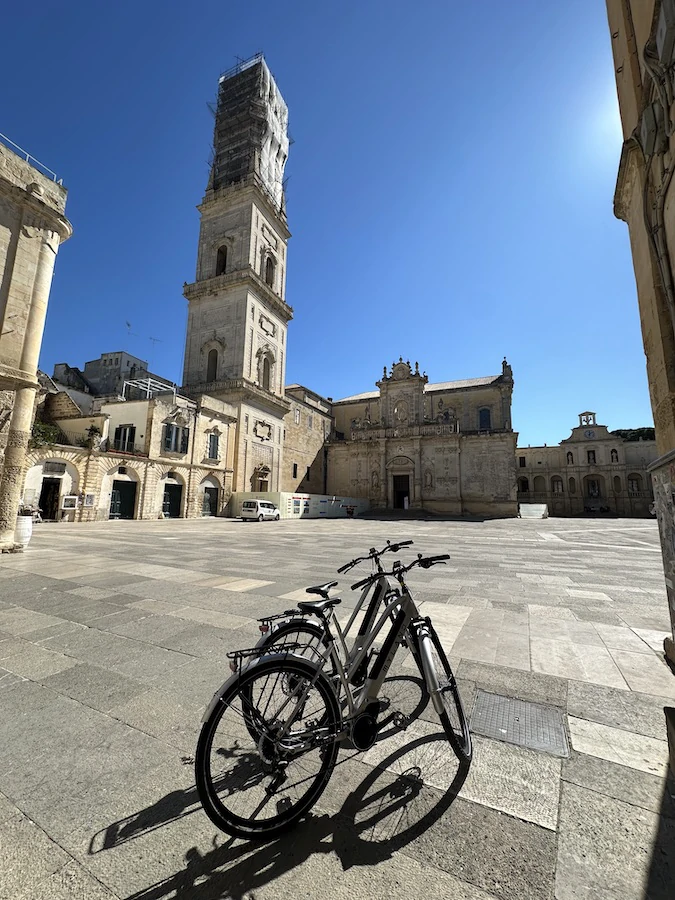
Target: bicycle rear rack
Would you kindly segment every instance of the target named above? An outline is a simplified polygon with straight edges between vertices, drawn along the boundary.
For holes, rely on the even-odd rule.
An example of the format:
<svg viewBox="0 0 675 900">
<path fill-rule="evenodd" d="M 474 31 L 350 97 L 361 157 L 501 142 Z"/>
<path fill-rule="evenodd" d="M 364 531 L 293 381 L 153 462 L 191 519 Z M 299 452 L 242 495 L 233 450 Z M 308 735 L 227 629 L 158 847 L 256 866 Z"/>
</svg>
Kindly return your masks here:
<svg viewBox="0 0 675 900">
<path fill-rule="evenodd" d="M 304 615 L 296 608 L 290 609 L 278 614 L 265 616 L 258 619 L 259 625 L 259 630 L 264 634 L 270 631 L 271 623 L 280 619 Z"/>
</svg>

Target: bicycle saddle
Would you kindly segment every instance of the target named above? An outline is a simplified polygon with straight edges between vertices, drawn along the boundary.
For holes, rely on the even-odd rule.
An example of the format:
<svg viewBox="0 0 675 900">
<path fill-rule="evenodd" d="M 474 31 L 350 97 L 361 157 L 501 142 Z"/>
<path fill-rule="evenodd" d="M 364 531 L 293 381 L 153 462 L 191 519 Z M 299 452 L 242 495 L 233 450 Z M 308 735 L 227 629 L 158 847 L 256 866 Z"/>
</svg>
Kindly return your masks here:
<svg viewBox="0 0 675 900">
<path fill-rule="evenodd" d="M 338 581 L 333 581 L 327 583 L 316 586 L 306 588 L 306 593 L 311 594 L 317 594 L 328 600 L 328 596 L 329 589 L 338 585 Z"/>
<path fill-rule="evenodd" d="M 299 610 L 306 613 L 322 613 L 328 608 L 332 607 L 341 603 L 341 599 L 326 597 L 320 600 L 301 601 L 296 604 Z"/>
<path fill-rule="evenodd" d="M 320 585 L 307 588 L 305 593 L 321 595 L 322 600 L 311 600 L 298 602 L 297 605 L 302 612 L 314 613 L 322 613 L 328 608 L 341 603 L 340 598 L 330 598 L 328 594 L 329 589 L 334 587 L 338 584 L 337 580 Z"/>
</svg>

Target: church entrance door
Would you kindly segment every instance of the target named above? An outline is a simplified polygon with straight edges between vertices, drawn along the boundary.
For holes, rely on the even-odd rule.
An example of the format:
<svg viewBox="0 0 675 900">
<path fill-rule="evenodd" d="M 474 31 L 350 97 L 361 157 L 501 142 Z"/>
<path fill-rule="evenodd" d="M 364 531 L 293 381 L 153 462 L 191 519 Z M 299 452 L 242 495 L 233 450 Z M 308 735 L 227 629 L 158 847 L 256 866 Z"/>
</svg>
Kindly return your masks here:
<svg viewBox="0 0 675 900">
<path fill-rule="evenodd" d="M 410 480 L 409 475 L 393 475 L 393 505 L 395 509 L 406 509 L 409 503 L 410 489 Z"/>
</svg>

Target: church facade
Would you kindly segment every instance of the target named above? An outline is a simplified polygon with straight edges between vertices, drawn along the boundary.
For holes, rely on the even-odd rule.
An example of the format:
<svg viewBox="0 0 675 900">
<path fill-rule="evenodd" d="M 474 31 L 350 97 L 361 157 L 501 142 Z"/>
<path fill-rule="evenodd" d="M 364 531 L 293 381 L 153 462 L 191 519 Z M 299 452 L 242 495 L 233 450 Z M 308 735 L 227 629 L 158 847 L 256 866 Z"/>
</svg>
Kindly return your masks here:
<svg viewBox="0 0 675 900">
<path fill-rule="evenodd" d="M 427 375 L 401 359 L 383 372 L 377 391 L 357 395 L 332 403 L 335 427 L 327 449 L 328 492 L 367 497 L 374 508 L 423 509 L 437 514 L 512 516 L 517 514 L 515 463 L 516 436 L 511 425 L 512 369 L 504 359 L 500 375 L 452 382 L 429 383 Z"/>
</svg>

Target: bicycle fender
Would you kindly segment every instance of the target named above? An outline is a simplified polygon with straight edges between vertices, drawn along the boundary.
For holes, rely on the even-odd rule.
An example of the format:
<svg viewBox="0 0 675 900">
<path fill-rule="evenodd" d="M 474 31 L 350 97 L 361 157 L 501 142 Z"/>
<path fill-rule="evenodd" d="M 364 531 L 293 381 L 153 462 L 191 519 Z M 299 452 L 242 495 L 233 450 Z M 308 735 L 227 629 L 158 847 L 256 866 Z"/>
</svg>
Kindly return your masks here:
<svg viewBox="0 0 675 900">
<path fill-rule="evenodd" d="M 214 694 L 202 717 L 201 722 L 203 725 L 207 721 L 217 706 L 231 686 L 240 678 L 240 672 L 235 672 L 226 680 Z M 281 652 L 283 653 L 271 654 L 260 657 L 246 666 L 247 670 L 270 660 L 283 661 L 294 654 L 290 654 Z M 306 658 L 298 656 L 296 657 L 303 665 L 311 667 L 315 669 L 319 667 L 308 662 Z"/>
<path fill-rule="evenodd" d="M 239 677 L 239 673 L 233 673 L 220 687 L 214 694 L 203 715 L 201 721 L 202 724 L 206 723 L 209 718 L 226 692 L 234 681 Z"/>
</svg>

